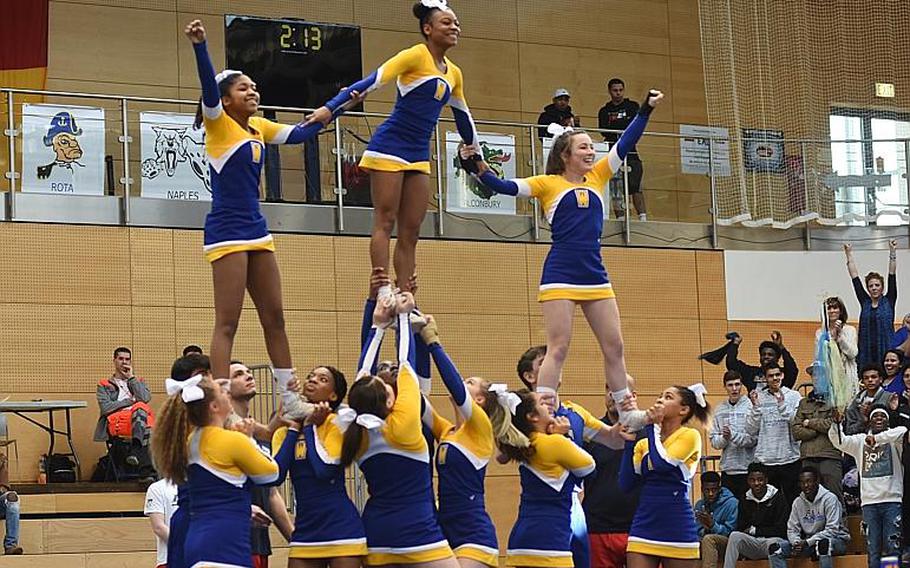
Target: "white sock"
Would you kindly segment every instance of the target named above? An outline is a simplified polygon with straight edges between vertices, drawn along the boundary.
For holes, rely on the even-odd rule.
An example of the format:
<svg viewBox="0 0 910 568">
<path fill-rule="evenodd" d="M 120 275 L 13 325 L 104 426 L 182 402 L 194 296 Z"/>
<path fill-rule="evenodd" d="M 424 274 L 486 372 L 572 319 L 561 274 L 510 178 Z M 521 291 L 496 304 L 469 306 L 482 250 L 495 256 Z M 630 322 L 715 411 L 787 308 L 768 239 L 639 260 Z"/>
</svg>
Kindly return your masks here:
<svg viewBox="0 0 910 568">
<path fill-rule="evenodd" d="M 639 220 L 642 221 L 647 221 L 647 214 L 645 213 L 640 213 L 639 216 Z"/>
<path fill-rule="evenodd" d="M 611 391 L 611 395 L 615 403 L 621 403 L 627 396 L 631 394 L 627 386 L 623 389 L 616 391 Z"/>
<path fill-rule="evenodd" d="M 283 393 L 283 392 L 287 391 L 287 386 L 290 381 L 293 377 L 293 369 L 287 368 L 276 368 L 272 370 L 277 381 L 278 391 Z"/>
<path fill-rule="evenodd" d="M 377 300 L 381 300 L 384 298 L 389 297 L 393 295 L 392 286 L 388 284 L 380 287 L 377 294 Z"/>
</svg>

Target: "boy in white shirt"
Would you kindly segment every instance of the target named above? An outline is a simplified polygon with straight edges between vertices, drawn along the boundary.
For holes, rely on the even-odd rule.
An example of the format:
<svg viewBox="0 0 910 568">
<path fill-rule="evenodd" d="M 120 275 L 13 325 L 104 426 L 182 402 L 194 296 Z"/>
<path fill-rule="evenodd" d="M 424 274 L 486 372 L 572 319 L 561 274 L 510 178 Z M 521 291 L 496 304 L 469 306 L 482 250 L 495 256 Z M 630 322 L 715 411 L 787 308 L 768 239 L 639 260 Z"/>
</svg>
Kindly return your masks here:
<svg viewBox="0 0 910 568">
<path fill-rule="evenodd" d="M 151 484 L 147 489 L 144 514 L 149 517 L 152 529 L 157 539 L 157 557 L 156 568 L 167 568 L 167 544 L 171 517 L 178 507 L 177 502 L 177 486 L 166 479 L 162 479 Z"/>
<path fill-rule="evenodd" d="M 889 429 L 889 413 L 883 405 L 875 405 L 869 413 L 869 432 L 850 435 L 843 434 L 841 427 L 841 416 L 835 411 L 834 422 L 828 432 L 829 438 L 834 446 L 855 458 L 859 470 L 863 520 L 867 528 L 868 568 L 879 568 L 881 556 L 898 556 L 901 539 L 901 508 L 903 489 L 902 449 L 907 430 L 904 426 Z"/>
</svg>

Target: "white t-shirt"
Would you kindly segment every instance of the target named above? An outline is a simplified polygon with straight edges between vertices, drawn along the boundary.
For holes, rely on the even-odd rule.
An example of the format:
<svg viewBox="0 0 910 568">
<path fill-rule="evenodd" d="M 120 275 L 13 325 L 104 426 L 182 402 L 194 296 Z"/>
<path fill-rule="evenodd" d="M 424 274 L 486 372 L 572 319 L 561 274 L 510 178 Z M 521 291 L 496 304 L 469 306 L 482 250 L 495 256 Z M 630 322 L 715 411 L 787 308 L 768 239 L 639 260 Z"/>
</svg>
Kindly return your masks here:
<svg viewBox="0 0 910 568">
<path fill-rule="evenodd" d="M 177 500 L 177 486 L 165 478 L 151 484 L 147 490 L 144 510 L 144 514 L 158 513 L 163 514 L 165 524 L 169 525 L 172 515 L 178 509 Z M 167 542 L 156 536 L 157 544 L 157 565 L 162 565 L 167 563 Z"/>
<path fill-rule="evenodd" d="M 118 387 L 118 401 L 128 400 L 132 400 L 132 394 L 130 390 L 129 391 L 128 381 L 122 378 L 112 377 L 111 381 L 114 385 Z"/>
</svg>

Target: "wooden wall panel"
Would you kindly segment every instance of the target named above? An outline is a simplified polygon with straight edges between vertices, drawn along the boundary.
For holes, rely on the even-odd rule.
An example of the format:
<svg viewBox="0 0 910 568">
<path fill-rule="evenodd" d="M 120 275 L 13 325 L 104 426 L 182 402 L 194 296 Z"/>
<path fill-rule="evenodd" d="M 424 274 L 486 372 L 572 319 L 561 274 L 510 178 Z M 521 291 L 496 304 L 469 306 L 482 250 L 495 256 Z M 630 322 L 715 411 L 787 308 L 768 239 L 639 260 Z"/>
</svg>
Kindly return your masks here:
<svg viewBox="0 0 910 568">
<path fill-rule="evenodd" d="M 175 277 L 173 261 L 174 251 L 173 231 L 162 229 L 153 229 L 131 228 L 129 232 L 129 278 L 133 305 L 158 306 L 175 306 L 175 294 L 178 288 L 181 290 L 190 284 L 181 278 L 179 285 Z"/>
<path fill-rule="evenodd" d="M 726 319 L 725 275 L 724 268 L 724 257 L 721 251 L 696 251 L 695 253 L 698 300 L 698 314 L 701 319 Z"/>
<path fill-rule="evenodd" d="M 326 21 L 344 23 L 352 22 L 353 12 L 353 0 L 335 0 L 331 2 L 325 2 L 317 0 L 244 0 L 240 2 L 228 0 L 177 0 L 177 10 L 182 12 L 221 16 L 225 14 L 250 15 L 279 18 L 298 18 L 313 21 Z"/>
<path fill-rule="evenodd" d="M 116 82 L 151 85 L 174 86 L 177 72 L 177 29 L 174 23 L 174 14 L 157 10 L 147 10 L 105 6 L 92 6 L 51 2 L 49 8 L 48 76 L 55 78 L 108 81 L 116 77 Z"/>
</svg>

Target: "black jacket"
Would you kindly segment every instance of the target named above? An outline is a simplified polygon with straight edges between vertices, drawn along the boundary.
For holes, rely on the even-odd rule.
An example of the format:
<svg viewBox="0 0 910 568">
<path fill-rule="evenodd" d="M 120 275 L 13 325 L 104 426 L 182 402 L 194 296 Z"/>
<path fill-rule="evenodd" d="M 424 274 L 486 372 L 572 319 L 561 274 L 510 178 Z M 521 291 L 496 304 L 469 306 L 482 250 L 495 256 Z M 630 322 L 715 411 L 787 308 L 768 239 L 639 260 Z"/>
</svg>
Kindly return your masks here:
<svg viewBox="0 0 910 568">
<path fill-rule="evenodd" d="M 747 492 L 746 496 L 740 503 L 737 524 L 737 531 L 749 533 L 749 527 L 755 527 L 754 537 L 772 537 L 787 538 L 787 524 L 790 513 L 790 506 L 783 492 L 775 488 L 773 496 L 769 497 L 767 492 L 762 502 L 756 501 L 751 495 L 751 490 Z M 773 486 L 768 485 L 768 493 L 772 491 Z"/>
<path fill-rule="evenodd" d="M 620 488 L 618 478 L 624 451 L 611 449 L 595 442 L 587 442 L 584 447 L 595 459 L 596 467 L 595 472 L 584 479 L 584 498 L 582 505 L 585 513 L 588 532 L 592 534 L 611 533 L 627 533 L 630 529 L 633 518 L 638 505 L 641 485 L 629 492 L 625 492 Z M 612 424 L 608 417 L 604 416 L 601 420 L 606 424 Z"/>
<path fill-rule="evenodd" d="M 580 121 L 573 113 L 571 106 L 567 106 L 565 110 L 560 111 L 556 106 L 554 102 L 545 107 L 543 112 L 539 115 L 537 123 L 543 127 L 539 129 L 539 137 L 544 138 L 553 137 L 547 131 L 547 127 L 552 123 L 563 125 L 568 118 L 575 118 L 575 126 L 580 126 Z"/>
<path fill-rule="evenodd" d="M 756 379 L 762 378 L 764 374 L 760 366 L 756 366 L 750 365 L 738 359 L 739 345 L 731 341 L 727 343 L 726 364 L 726 368 L 740 373 L 744 386 L 750 391 L 754 390 L 756 386 Z M 783 375 L 782 385 L 794 390 L 799 373 L 799 369 L 795 361 L 789 351 L 785 348 L 781 348 L 781 355 Z"/>
</svg>

